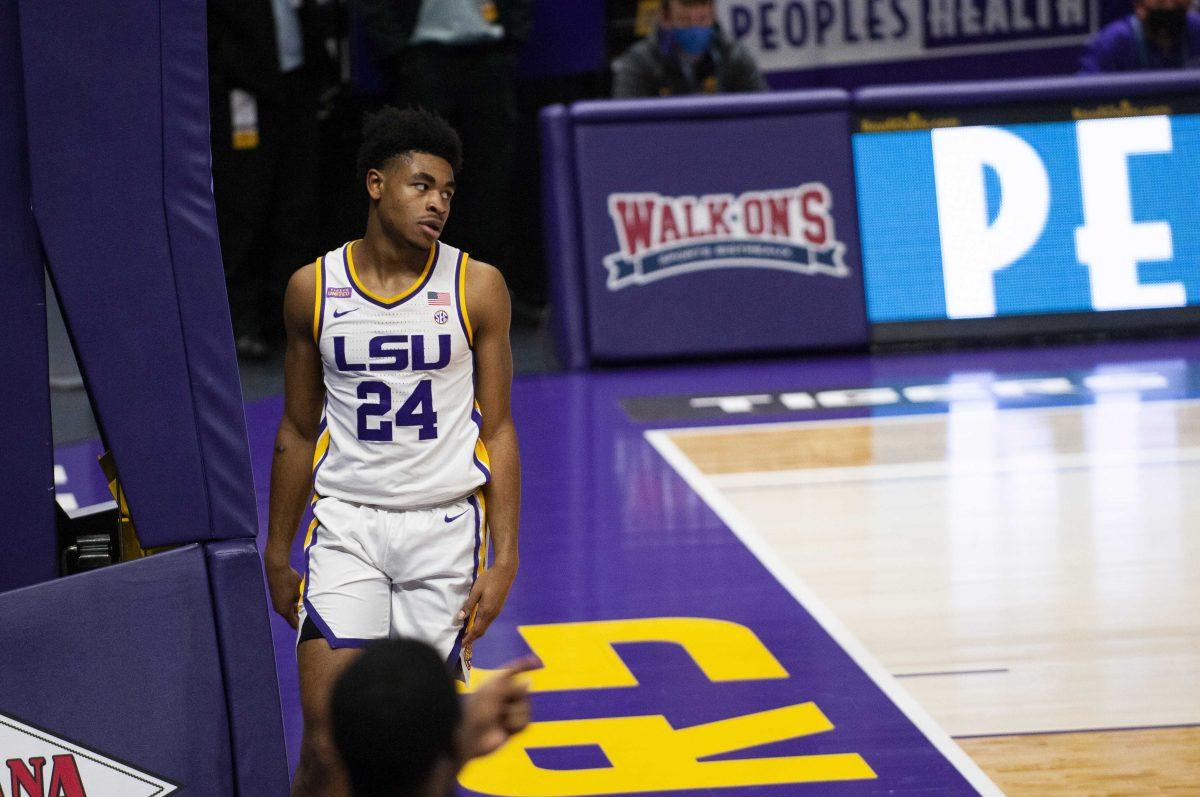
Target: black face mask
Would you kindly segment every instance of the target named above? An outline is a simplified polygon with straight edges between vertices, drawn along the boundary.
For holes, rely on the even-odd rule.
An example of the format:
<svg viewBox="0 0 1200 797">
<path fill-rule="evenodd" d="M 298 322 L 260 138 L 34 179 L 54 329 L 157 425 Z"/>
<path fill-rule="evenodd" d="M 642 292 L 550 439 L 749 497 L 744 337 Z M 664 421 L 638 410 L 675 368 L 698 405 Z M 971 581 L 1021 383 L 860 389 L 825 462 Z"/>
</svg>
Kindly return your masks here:
<svg viewBox="0 0 1200 797">
<path fill-rule="evenodd" d="M 1183 33 L 1186 25 L 1187 11 L 1186 7 L 1177 9 L 1147 9 L 1143 23 L 1147 33 L 1153 36 L 1167 36 L 1178 39 Z"/>
</svg>

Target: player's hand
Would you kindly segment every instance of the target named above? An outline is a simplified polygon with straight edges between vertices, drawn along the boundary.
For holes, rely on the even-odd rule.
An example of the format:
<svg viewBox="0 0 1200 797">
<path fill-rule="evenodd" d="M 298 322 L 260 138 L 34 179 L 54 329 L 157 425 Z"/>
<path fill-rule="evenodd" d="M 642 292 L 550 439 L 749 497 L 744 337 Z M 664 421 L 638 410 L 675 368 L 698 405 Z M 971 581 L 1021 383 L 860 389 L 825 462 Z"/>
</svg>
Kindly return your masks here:
<svg viewBox="0 0 1200 797">
<path fill-rule="evenodd" d="M 298 606 L 300 594 L 300 577 L 296 570 L 286 560 L 282 562 L 274 562 L 268 557 L 265 563 L 265 568 L 273 609 L 288 622 L 294 630 L 298 628 Z"/>
<path fill-rule="evenodd" d="M 516 575 L 516 568 L 496 564 L 478 577 L 469 595 L 466 603 L 457 616 L 458 622 L 466 622 L 474 615 L 474 619 L 464 639 L 464 648 L 469 651 L 474 641 L 484 635 L 491 623 L 500 613 Z"/>
<path fill-rule="evenodd" d="M 525 729 L 530 722 L 529 686 L 526 680 L 516 676 L 542 666 L 536 657 L 528 656 L 507 664 L 473 693 L 464 698 L 463 720 L 457 732 L 461 764 L 472 758 L 489 754 L 501 746 L 513 735 Z"/>
</svg>

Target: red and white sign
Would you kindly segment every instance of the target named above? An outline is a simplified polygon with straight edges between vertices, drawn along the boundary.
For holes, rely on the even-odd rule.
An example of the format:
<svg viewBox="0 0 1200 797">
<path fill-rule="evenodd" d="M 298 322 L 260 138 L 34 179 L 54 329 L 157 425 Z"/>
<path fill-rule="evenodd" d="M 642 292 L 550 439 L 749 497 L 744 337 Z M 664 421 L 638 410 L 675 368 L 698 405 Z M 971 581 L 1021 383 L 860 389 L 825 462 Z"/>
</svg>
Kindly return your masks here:
<svg viewBox="0 0 1200 797">
<path fill-rule="evenodd" d="M 752 191 L 736 196 L 729 194 L 675 197 L 648 192 L 615 193 L 608 196 L 608 208 L 620 250 L 604 257 L 608 289 L 613 291 L 702 270 L 737 267 L 769 268 L 801 274 L 846 278 L 851 273 L 844 261 L 845 245 L 836 239 L 832 214 L 833 197 L 824 183 L 811 182 L 792 188 Z"/>
<path fill-rule="evenodd" d="M 44 731 L 7 716 L 0 715 L 0 797 L 161 797 L 178 792 L 179 786 Z"/>
</svg>

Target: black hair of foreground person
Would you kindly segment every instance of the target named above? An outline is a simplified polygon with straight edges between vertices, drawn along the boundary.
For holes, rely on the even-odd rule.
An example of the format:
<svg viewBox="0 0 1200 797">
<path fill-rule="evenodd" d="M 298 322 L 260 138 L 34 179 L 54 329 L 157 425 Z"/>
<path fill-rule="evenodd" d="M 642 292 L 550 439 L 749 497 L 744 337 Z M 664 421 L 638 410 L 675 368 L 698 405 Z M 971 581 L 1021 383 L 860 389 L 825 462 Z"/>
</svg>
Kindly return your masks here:
<svg viewBox="0 0 1200 797">
<path fill-rule="evenodd" d="M 529 723 L 528 685 L 515 677 L 541 665 L 532 657 L 513 662 L 491 677 L 474 693 L 460 698 L 446 664 L 428 644 L 410 639 L 391 639 L 370 645 L 345 671 L 333 688 L 331 712 L 333 738 L 355 797 L 416 797 L 453 795 L 458 771 L 472 758 L 493 752 L 514 734 L 524 729 Z"/>
</svg>

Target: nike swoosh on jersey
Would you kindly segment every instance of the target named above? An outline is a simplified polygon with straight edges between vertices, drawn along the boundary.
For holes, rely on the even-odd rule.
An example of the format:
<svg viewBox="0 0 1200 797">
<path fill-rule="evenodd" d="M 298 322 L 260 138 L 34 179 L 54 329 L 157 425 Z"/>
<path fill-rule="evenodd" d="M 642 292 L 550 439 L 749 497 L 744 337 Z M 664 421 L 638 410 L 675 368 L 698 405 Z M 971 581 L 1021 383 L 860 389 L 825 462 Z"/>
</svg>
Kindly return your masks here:
<svg viewBox="0 0 1200 797">
<path fill-rule="evenodd" d="M 361 308 L 353 308 L 343 311 L 333 310 L 333 318 L 339 318 L 350 313 L 354 312 Z"/>
<path fill-rule="evenodd" d="M 471 510 L 465 510 L 453 516 L 446 515 L 444 519 L 447 524 L 455 520 L 465 514 Z"/>
</svg>

